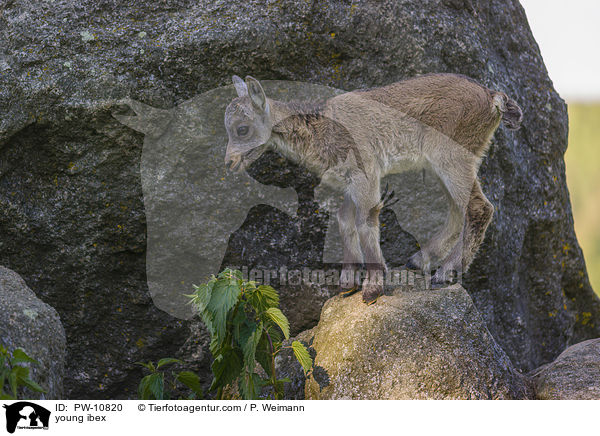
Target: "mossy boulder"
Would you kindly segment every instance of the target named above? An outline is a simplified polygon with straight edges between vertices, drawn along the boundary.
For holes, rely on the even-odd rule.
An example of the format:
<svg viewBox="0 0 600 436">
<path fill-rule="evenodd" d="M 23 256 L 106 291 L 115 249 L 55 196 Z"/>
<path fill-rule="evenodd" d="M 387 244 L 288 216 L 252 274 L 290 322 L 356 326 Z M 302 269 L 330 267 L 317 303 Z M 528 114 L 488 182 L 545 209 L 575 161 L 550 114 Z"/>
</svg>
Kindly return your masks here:
<svg viewBox="0 0 600 436">
<path fill-rule="evenodd" d="M 562 353 L 554 361 L 539 368 L 532 373 L 535 382 L 536 398 L 541 399 L 582 400 L 600 400 L 600 338 L 580 342 L 568 348 Z"/>
<path fill-rule="evenodd" d="M 30 368 L 30 378 L 42 386 L 48 393 L 42 394 L 27 390 L 19 394 L 20 398 L 63 399 L 63 384 L 66 349 L 66 342 L 65 333 L 58 314 L 56 310 L 36 297 L 33 291 L 28 288 L 24 280 L 15 272 L 0 266 L 0 333 L 0 343 L 11 352 L 20 347 L 31 357 L 37 360 L 40 365 L 32 364 L 27 364 Z"/>
<path fill-rule="evenodd" d="M 439 290 L 421 290 L 415 287 L 400 288 L 392 295 L 381 297 L 375 305 L 365 306 L 358 294 L 348 298 L 334 297 L 324 305 L 319 324 L 312 331 L 312 347 L 316 352 L 315 365 L 326 372 L 329 380 L 326 385 L 312 377 L 306 382 L 305 393 L 306 399 L 525 399 L 531 397 L 532 392 L 525 377 L 516 370 L 508 357 L 490 334 L 467 292 L 459 285 Z"/>
</svg>

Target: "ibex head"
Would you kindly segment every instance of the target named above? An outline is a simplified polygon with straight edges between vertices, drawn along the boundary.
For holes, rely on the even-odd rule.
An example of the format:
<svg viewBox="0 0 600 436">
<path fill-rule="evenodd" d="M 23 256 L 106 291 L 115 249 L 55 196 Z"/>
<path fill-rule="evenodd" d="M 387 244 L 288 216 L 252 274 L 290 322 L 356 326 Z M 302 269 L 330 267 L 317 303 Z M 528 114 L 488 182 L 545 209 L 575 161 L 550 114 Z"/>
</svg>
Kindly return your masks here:
<svg viewBox="0 0 600 436">
<path fill-rule="evenodd" d="M 268 99 L 260 83 L 248 75 L 245 82 L 239 76 L 233 76 L 232 80 L 238 95 L 227 107 L 225 113 L 225 125 L 228 135 L 228 144 L 225 159 L 226 166 L 233 170 L 242 171 L 262 155 L 267 148 L 267 143 L 271 137 L 272 121 Z"/>
</svg>

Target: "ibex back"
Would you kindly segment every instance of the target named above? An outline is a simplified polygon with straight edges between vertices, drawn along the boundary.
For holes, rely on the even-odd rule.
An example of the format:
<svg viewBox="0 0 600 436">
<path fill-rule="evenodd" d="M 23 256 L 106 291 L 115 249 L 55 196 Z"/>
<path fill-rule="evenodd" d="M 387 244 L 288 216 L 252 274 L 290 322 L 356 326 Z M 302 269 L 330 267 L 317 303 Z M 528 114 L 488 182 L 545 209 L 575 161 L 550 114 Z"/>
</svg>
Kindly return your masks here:
<svg viewBox="0 0 600 436">
<path fill-rule="evenodd" d="M 342 290 L 349 293 L 360 285 L 354 281 L 356 268 L 363 264 L 367 266 L 367 274 L 362 284 L 362 294 L 364 302 L 373 303 L 383 292 L 383 273 L 386 269 L 379 242 L 379 213 L 387 199 L 381 197 L 380 181 L 387 174 L 428 167 L 439 176 L 450 206 L 444 227 L 409 260 L 407 268 L 429 270 L 434 262 L 441 264 L 430 281 L 434 287 L 450 282 L 454 272 L 467 270 L 482 242 L 494 208 L 482 192 L 477 176 L 478 169 L 493 134 L 502 120 L 508 129 L 519 129 L 523 114 L 518 105 L 503 93 L 491 90 L 466 77 L 452 74 L 431 74 L 373 89 L 350 92 L 333 97 L 319 104 L 286 103 L 268 98 L 259 82 L 248 75 L 245 82 L 235 75 L 233 80 L 238 96 L 226 108 L 225 123 L 229 139 L 225 160 L 232 170 L 243 170 L 268 149 L 274 149 L 315 173 L 327 184 L 340 189 L 345 197 L 337 215 L 343 246 Z"/>
</svg>

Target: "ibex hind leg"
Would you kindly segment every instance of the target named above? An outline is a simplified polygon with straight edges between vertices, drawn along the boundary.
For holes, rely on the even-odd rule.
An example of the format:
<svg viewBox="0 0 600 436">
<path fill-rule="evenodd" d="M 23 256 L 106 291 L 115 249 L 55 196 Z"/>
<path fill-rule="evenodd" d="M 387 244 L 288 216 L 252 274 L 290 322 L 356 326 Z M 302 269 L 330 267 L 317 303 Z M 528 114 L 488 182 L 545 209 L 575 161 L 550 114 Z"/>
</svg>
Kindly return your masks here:
<svg viewBox="0 0 600 436">
<path fill-rule="evenodd" d="M 457 205 L 444 185 L 444 190 L 449 207 L 449 210 L 443 227 L 426 243 L 422 246 L 420 250 L 413 254 L 406 263 L 406 268 L 414 270 L 421 270 L 429 269 L 430 265 L 445 258 L 448 254 L 461 231 L 464 219 L 464 214 Z"/>
<path fill-rule="evenodd" d="M 430 268 L 435 267 L 434 263 L 444 260 L 459 239 L 464 225 L 466 208 L 468 203 L 472 185 L 476 177 L 476 170 L 478 159 L 464 148 L 450 141 L 444 141 L 428 158 L 432 169 L 440 179 L 449 207 L 444 226 L 428 242 L 424 244 L 418 252 L 412 255 L 406 265 L 408 269 L 425 270 L 429 273 Z"/>
<path fill-rule="evenodd" d="M 493 216 L 494 207 L 485 196 L 482 191 L 479 181 L 475 179 L 466 212 L 464 228 L 463 227 L 462 237 L 454 247 L 440 268 L 436 272 L 431 281 L 432 287 L 438 287 L 443 286 L 452 282 L 452 276 L 456 273 L 466 273 L 484 239 L 486 230 Z"/>
<path fill-rule="evenodd" d="M 458 268 L 462 262 L 462 248 L 463 243 L 466 213 L 475 181 L 478 163 L 478 158 L 459 145 L 449 141 L 445 146 L 435 149 L 429 158 L 432 168 L 436 173 L 444 186 L 450 201 L 450 209 L 445 228 L 429 242 L 420 253 L 421 259 L 426 260 L 434 256 L 443 256 L 449 252 L 443 259 L 441 266 L 436 272 L 432 279 L 432 284 L 444 279 L 446 273 Z"/>
</svg>

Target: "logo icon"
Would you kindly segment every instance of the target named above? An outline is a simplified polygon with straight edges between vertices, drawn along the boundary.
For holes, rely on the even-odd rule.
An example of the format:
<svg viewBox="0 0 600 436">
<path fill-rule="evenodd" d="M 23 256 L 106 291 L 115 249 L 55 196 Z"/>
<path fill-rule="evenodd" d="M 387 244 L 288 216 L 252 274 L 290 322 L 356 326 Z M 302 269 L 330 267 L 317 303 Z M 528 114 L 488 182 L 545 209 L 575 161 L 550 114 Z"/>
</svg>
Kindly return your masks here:
<svg viewBox="0 0 600 436">
<path fill-rule="evenodd" d="M 6 410 L 6 426 L 8 433 L 14 433 L 16 428 L 23 429 L 48 429 L 51 412 L 43 407 L 31 402 L 22 401 L 7 405 L 2 405 Z"/>
</svg>

